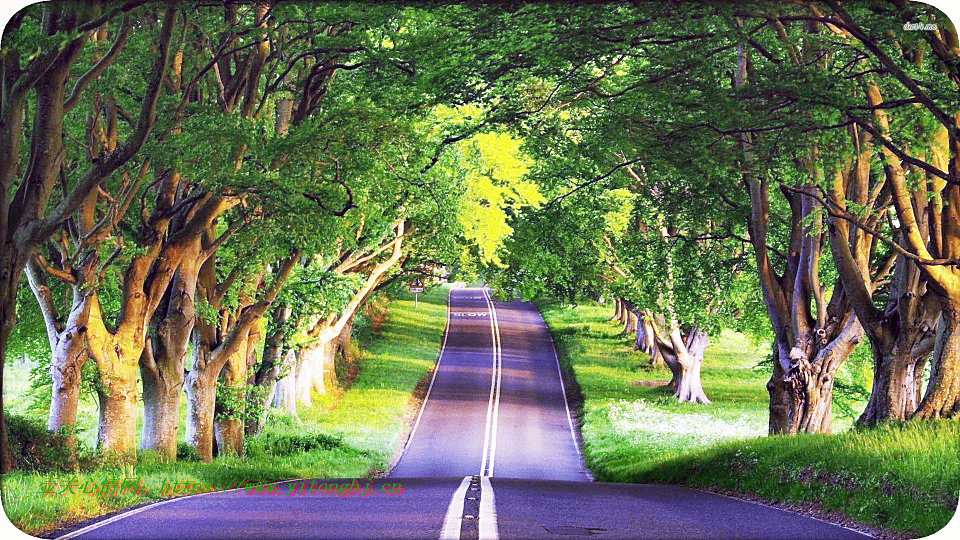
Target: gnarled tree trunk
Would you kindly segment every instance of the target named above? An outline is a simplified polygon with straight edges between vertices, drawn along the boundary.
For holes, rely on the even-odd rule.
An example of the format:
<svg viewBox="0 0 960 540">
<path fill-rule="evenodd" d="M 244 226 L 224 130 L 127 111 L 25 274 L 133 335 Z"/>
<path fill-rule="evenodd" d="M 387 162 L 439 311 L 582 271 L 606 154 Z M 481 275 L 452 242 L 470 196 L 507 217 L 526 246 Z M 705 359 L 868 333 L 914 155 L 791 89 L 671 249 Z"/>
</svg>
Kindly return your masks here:
<svg viewBox="0 0 960 540">
<path fill-rule="evenodd" d="M 925 419 L 947 418 L 956 416 L 960 411 L 960 294 L 955 298 L 943 300 L 943 307 L 937 330 L 929 384 L 923 399 L 918 408 L 915 417 Z"/>
</svg>

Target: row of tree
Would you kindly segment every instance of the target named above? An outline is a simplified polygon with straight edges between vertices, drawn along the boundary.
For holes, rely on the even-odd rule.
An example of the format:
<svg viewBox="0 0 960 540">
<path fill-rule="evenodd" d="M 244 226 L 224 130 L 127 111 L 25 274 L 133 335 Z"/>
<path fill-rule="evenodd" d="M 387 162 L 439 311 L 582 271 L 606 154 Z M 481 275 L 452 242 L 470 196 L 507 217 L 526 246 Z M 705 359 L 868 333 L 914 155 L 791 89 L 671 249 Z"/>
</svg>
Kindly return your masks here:
<svg viewBox="0 0 960 540">
<path fill-rule="evenodd" d="M 541 24 L 564 26 L 572 43 L 590 43 L 590 47 L 566 47 L 571 70 L 546 81 L 533 92 L 547 103 L 545 113 L 519 126 L 550 202 L 521 214 L 512 225 L 518 231 L 507 245 L 509 272 L 493 271 L 507 288 L 571 298 L 588 291 L 613 295 L 626 330 L 637 333 L 637 346 L 675 369 L 673 385 L 680 400 L 706 401 L 698 376 L 707 332 L 723 326 L 769 327 L 773 343 L 770 383 L 770 433 L 829 432 L 834 376 L 860 340 L 868 339 L 875 360 L 872 393 L 859 422 L 869 425 L 889 419 L 948 417 L 960 412 L 960 47 L 954 25 L 934 7 L 906 2 L 797 2 L 789 3 L 655 4 L 553 12 Z"/>
<path fill-rule="evenodd" d="M 490 66 L 465 69 L 435 44 L 470 40 L 474 14 L 452 6 L 431 11 L 403 5 L 256 3 L 228 2 L 221 6 L 132 0 L 120 3 L 59 2 L 33 5 L 15 14 L 4 33 L 0 184 L 0 353 L 5 360 L 18 313 L 39 310 L 49 343 L 51 394 L 47 428 L 74 433 L 81 390 L 90 382 L 99 402 L 98 448 L 130 460 L 137 451 L 137 419 L 142 402 L 143 420 L 138 446 L 172 460 L 177 456 L 178 409 L 186 396 L 186 441 L 208 462 L 215 453 L 241 453 L 244 435 L 261 429 L 269 403 L 291 409 L 334 384 L 334 358 L 349 337 L 354 318 L 373 293 L 426 261 L 451 259 L 459 222 L 456 211 L 474 195 L 457 180 L 475 168 L 481 156 L 460 143 L 494 120 L 484 103 L 493 92 L 482 84 L 505 73 L 484 73 Z M 0 423 L 4 471 L 14 464 Z M 476 103 L 476 115 L 457 113 L 457 106 Z M 487 54 L 498 45 L 469 49 L 474 56 Z M 34 301 L 21 294 L 28 284 Z"/>
</svg>

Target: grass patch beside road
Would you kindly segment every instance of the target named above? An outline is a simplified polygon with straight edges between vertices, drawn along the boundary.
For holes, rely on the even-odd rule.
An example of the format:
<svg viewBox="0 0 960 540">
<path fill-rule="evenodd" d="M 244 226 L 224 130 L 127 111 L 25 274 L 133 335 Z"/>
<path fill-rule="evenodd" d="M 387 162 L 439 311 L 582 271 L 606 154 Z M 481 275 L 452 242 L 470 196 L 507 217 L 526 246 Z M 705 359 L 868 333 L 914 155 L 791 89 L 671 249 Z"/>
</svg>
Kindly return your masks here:
<svg viewBox="0 0 960 540">
<path fill-rule="evenodd" d="M 299 410 L 299 419 L 273 411 L 264 433 L 246 440 L 246 458 L 222 457 L 209 464 L 183 460 L 173 463 L 162 463 L 142 452 L 139 463 L 127 470 L 97 466 L 90 462 L 78 472 L 52 472 L 37 473 L 16 471 L 3 475 L 3 510 L 17 527 L 31 535 L 48 534 L 56 529 L 133 506 L 173 496 L 161 492 L 165 482 L 226 487 L 301 478 L 356 478 L 379 474 L 386 470 L 415 411 L 416 401 L 412 396 L 419 381 L 427 375 L 437 359 L 445 322 L 447 288 L 439 287 L 421 295 L 417 309 L 412 298 L 389 301 L 386 320 L 379 332 L 371 334 L 358 327 L 358 333 L 363 334 L 358 371 L 352 385 L 335 400 L 315 396 L 313 408 Z M 132 491 L 115 496 L 83 493 L 82 486 L 89 486 L 136 478 L 149 490 L 138 494 Z M 43 487 L 55 480 L 64 494 L 43 495 Z"/>
<path fill-rule="evenodd" d="M 956 420 L 923 424 L 909 423 L 870 430 L 847 431 L 851 419 L 834 416 L 834 429 L 839 435 L 805 435 L 790 437 L 767 437 L 767 369 L 754 369 L 766 352 L 741 335 L 726 332 L 706 350 L 702 376 L 705 393 L 714 402 L 708 405 L 680 404 L 665 387 L 653 384 L 671 379 L 667 368 L 650 368 L 648 356 L 632 350 L 632 342 L 611 319 L 612 307 L 588 303 L 576 307 L 544 306 L 543 315 L 555 339 L 564 371 L 575 376 L 580 395 L 577 401 L 585 462 L 598 481 L 683 484 L 721 492 L 736 493 L 843 521 L 851 519 L 909 536 L 926 536 L 943 528 L 956 511 L 960 474 L 960 423 Z"/>
</svg>

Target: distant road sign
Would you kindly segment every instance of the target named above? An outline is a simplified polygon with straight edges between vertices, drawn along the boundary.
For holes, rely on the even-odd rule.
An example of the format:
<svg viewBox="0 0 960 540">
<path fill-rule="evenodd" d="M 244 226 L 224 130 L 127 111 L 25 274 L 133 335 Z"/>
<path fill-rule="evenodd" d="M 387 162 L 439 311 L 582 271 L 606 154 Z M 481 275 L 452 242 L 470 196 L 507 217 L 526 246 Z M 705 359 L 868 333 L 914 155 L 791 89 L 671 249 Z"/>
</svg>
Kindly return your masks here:
<svg viewBox="0 0 960 540">
<path fill-rule="evenodd" d="M 410 283 L 409 288 L 409 292 L 412 294 L 419 294 L 423 293 L 424 289 L 422 282 L 417 280 Z"/>
</svg>

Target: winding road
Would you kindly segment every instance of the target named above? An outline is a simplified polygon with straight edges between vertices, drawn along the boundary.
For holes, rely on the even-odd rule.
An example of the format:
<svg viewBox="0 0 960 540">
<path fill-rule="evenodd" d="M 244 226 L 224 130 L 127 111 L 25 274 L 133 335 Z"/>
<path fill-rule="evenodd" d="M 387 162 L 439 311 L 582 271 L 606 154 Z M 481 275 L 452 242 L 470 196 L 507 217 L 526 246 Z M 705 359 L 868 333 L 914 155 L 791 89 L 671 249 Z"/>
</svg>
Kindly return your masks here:
<svg viewBox="0 0 960 540">
<path fill-rule="evenodd" d="M 551 338 L 536 308 L 521 302 L 493 302 L 485 289 L 452 289 L 449 298 L 448 320 L 439 362 L 403 453 L 388 477 L 356 483 L 341 479 L 312 479 L 272 484 L 251 495 L 242 489 L 164 500 L 78 526 L 56 537 L 62 539 L 312 539 L 316 538 L 509 539 L 595 537 L 599 539 L 861 539 L 869 537 L 852 530 L 758 504 L 674 486 L 596 483 L 584 469 Z"/>
</svg>

